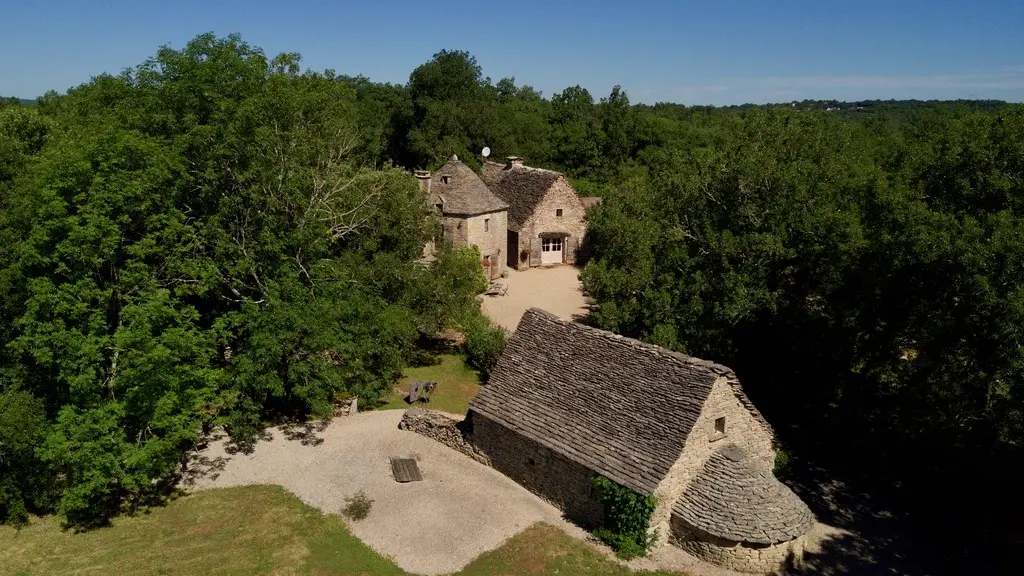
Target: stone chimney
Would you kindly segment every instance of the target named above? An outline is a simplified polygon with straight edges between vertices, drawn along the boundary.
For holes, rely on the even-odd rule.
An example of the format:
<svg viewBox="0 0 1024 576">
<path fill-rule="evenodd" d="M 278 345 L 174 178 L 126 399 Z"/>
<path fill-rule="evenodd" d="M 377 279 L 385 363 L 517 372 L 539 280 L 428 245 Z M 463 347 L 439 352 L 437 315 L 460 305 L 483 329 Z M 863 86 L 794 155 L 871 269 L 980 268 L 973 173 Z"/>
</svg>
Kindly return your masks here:
<svg viewBox="0 0 1024 576">
<path fill-rule="evenodd" d="M 515 156 L 508 156 L 506 159 L 506 169 L 516 167 L 523 167 L 523 161 L 521 157 Z"/>
<path fill-rule="evenodd" d="M 423 170 L 416 170 L 414 173 L 416 178 L 418 179 L 419 187 L 424 193 L 429 194 L 431 187 L 431 175 L 429 171 Z"/>
</svg>

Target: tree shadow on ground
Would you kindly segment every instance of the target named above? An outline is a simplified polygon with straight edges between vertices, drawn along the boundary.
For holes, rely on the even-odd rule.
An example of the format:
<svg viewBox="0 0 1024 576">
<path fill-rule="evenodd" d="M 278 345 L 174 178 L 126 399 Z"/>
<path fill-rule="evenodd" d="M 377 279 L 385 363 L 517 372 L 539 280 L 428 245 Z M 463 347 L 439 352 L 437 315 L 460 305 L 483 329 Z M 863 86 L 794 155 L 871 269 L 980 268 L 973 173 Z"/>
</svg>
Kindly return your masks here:
<svg viewBox="0 0 1024 576">
<path fill-rule="evenodd" d="M 598 327 L 595 320 L 592 315 L 592 314 L 597 308 L 595 304 L 589 303 L 584 305 L 585 312 L 573 314 L 571 320 L 578 323 L 594 327 Z"/>
<path fill-rule="evenodd" d="M 320 435 L 327 427 L 329 423 L 325 420 L 311 422 L 307 421 L 303 422 L 289 422 L 282 425 L 279 428 L 287 440 L 292 441 L 299 441 L 302 446 L 317 446 L 323 443 L 323 439 Z"/>
<path fill-rule="evenodd" d="M 202 455 L 197 452 L 193 452 L 186 460 L 181 469 L 178 479 L 178 483 L 182 486 L 194 486 L 200 478 L 207 478 L 211 480 L 216 480 L 229 462 L 229 458 L 221 456 L 219 457 L 211 457 Z"/>
<path fill-rule="evenodd" d="M 802 562 L 789 562 L 774 574 L 780 576 L 831 575 L 942 576 L 953 573 L 940 563 L 934 549 L 923 542 L 914 534 L 907 519 L 899 516 L 877 498 L 845 481 L 836 479 L 828 470 L 791 456 L 792 473 L 786 482 L 809 506 L 819 521 L 835 529 L 824 534 L 817 545 L 809 545 Z"/>
<path fill-rule="evenodd" d="M 263 430 L 255 438 L 241 438 L 229 437 L 225 444 L 225 452 L 230 455 L 234 455 L 240 453 L 247 454 L 251 454 L 255 449 L 256 444 L 261 441 L 267 441 L 272 440 L 273 436 L 268 430 Z"/>
</svg>

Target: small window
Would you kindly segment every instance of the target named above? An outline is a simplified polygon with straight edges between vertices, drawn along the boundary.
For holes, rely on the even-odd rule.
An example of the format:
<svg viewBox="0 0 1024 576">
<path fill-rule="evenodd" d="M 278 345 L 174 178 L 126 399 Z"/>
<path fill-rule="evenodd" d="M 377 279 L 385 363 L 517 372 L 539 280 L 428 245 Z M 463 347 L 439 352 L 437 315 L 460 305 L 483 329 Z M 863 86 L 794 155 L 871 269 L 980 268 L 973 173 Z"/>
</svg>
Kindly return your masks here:
<svg viewBox="0 0 1024 576">
<path fill-rule="evenodd" d="M 487 219 L 484 219 L 484 230 L 485 232 L 489 232 L 489 218 L 485 218 Z"/>
<path fill-rule="evenodd" d="M 450 176 L 448 175 L 442 175 L 442 183 L 445 184 L 449 184 L 450 182 Z"/>
<path fill-rule="evenodd" d="M 563 216 L 563 209 L 559 208 L 557 209 L 556 210 L 556 217 L 562 218 L 561 217 Z"/>
<path fill-rule="evenodd" d="M 720 417 L 715 420 L 715 431 L 716 435 L 724 435 L 726 431 L 726 421 L 725 417 Z"/>
</svg>

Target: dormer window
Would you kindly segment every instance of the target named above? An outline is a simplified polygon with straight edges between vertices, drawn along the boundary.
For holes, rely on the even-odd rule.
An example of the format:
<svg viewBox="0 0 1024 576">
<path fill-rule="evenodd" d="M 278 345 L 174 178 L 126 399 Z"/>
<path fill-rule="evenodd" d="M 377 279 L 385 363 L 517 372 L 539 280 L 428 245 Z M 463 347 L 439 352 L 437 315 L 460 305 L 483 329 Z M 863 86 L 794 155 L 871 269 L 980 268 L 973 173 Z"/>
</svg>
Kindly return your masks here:
<svg viewBox="0 0 1024 576">
<path fill-rule="evenodd" d="M 441 179 L 443 184 L 449 184 L 451 179 L 449 175 L 442 175 Z"/>
</svg>

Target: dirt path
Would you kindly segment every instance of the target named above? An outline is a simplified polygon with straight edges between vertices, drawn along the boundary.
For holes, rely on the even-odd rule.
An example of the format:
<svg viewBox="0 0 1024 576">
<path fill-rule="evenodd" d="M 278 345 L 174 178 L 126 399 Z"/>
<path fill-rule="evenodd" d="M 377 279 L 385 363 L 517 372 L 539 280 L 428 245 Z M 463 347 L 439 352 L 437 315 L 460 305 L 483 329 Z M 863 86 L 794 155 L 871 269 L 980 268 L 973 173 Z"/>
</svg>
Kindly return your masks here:
<svg viewBox="0 0 1024 576">
<path fill-rule="evenodd" d="M 503 296 L 483 296 L 482 308 L 487 315 L 500 326 L 510 330 L 514 330 L 525 311 L 531 307 L 538 307 L 566 319 L 579 319 L 588 313 L 587 302 L 582 293 L 579 278 L 580 269 L 570 266 L 556 266 L 548 268 L 532 268 L 522 271 L 509 270 L 509 278 L 498 280 L 508 285 L 508 292 Z"/>
</svg>

